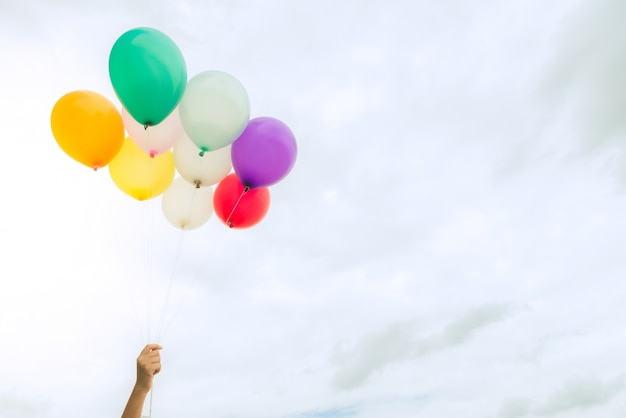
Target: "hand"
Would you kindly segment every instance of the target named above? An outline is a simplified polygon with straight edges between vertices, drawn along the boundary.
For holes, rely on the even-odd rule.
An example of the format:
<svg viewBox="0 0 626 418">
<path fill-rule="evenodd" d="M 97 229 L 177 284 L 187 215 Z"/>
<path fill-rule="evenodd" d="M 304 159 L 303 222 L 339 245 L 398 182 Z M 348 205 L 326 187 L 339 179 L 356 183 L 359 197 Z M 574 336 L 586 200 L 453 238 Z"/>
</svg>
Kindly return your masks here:
<svg viewBox="0 0 626 418">
<path fill-rule="evenodd" d="M 137 377 L 136 388 L 148 392 L 151 388 L 154 375 L 160 372 L 161 368 L 161 363 L 159 350 L 163 348 L 157 344 L 147 344 L 137 359 Z"/>
</svg>

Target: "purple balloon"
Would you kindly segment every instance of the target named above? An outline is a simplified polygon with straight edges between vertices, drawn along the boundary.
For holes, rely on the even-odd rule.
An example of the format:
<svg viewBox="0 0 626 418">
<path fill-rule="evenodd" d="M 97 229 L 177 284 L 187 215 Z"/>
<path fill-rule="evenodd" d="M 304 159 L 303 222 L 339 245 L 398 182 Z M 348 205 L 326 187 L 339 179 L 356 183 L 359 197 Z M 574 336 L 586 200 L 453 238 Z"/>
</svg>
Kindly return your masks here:
<svg viewBox="0 0 626 418">
<path fill-rule="evenodd" d="M 242 184 L 252 189 L 270 186 L 282 180 L 292 169 L 297 155 L 297 145 L 293 133 L 282 121 L 269 117 L 259 117 L 249 121 L 244 131 L 232 144 L 231 153 L 233 168 Z"/>
</svg>

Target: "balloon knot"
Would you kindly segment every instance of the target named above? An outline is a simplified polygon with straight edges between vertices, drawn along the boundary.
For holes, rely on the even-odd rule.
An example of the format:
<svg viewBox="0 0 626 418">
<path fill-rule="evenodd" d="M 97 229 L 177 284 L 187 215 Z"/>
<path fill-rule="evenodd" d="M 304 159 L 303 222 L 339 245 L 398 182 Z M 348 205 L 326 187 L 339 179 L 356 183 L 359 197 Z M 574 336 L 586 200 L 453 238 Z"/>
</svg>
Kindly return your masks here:
<svg viewBox="0 0 626 418">
<path fill-rule="evenodd" d="M 232 221 L 229 221 L 228 224 L 227 224 L 229 228 L 233 228 L 234 226 L 234 225 Z"/>
<path fill-rule="evenodd" d="M 148 121 L 146 122 L 145 122 L 144 126 L 144 130 L 147 130 L 149 126 L 152 126 L 152 123 Z"/>
<path fill-rule="evenodd" d="M 201 187 L 201 181 L 198 179 L 197 178 L 194 182 L 194 184 L 197 189 Z"/>
<path fill-rule="evenodd" d="M 203 157 L 205 153 L 205 150 L 201 150 L 199 154 L 199 156 Z"/>
<path fill-rule="evenodd" d="M 244 194 L 249 192 L 251 189 L 251 187 L 249 186 L 245 186 L 243 193 L 244 193 Z"/>
<path fill-rule="evenodd" d="M 96 171 L 100 168 L 98 165 L 94 165 L 93 168 L 94 173 Z"/>
<path fill-rule="evenodd" d="M 156 156 L 156 152 L 155 151 L 151 151 L 149 154 L 150 158 L 154 158 Z"/>
</svg>

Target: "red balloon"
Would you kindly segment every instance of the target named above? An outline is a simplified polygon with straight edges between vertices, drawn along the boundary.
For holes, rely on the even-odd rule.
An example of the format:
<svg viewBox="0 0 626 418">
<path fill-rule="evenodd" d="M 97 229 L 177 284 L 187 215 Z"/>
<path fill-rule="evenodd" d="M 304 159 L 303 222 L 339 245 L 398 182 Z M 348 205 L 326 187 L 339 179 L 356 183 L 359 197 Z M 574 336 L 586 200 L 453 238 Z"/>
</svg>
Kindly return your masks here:
<svg viewBox="0 0 626 418">
<path fill-rule="evenodd" d="M 241 229 L 248 228 L 257 224 L 263 219 L 269 210 L 270 198 L 270 193 L 268 187 L 255 189 L 246 188 L 240 181 L 235 173 L 231 173 L 219 182 L 214 192 L 213 199 L 214 210 L 216 215 L 223 223 L 232 228 Z"/>
</svg>

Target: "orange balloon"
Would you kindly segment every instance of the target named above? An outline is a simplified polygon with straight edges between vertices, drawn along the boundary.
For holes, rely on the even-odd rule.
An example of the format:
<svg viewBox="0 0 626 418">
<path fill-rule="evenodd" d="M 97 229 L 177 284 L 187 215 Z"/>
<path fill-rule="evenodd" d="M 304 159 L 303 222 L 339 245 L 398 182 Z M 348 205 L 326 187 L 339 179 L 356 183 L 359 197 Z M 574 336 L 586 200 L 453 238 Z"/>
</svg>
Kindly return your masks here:
<svg viewBox="0 0 626 418">
<path fill-rule="evenodd" d="M 51 115 L 51 127 L 53 135 L 61 149 L 73 159 L 95 170 L 105 166 L 114 158 L 121 148 L 124 138 L 124 129 L 121 115 L 113 103 L 103 96 L 94 92 L 82 90 L 68 93 L 60 98 L 53 107 Z"/>
</svg>

